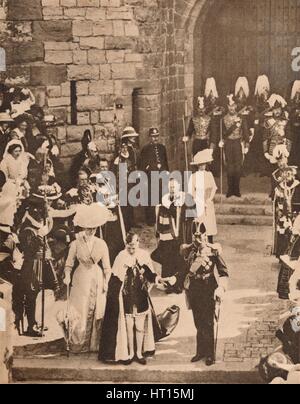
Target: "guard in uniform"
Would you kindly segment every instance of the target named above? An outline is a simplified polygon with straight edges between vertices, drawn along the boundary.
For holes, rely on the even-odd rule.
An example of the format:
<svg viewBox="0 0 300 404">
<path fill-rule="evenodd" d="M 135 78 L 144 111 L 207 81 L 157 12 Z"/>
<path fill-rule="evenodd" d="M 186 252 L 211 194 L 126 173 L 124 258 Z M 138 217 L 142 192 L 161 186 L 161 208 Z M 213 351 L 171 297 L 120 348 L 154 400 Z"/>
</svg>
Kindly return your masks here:
<svg viewBox="0 0 300 404">
<path fill-rule="evenodd" d="M 233 95 L 228 96 L 229 101 L 228 108 L 228 114 L 222 119 L 223 135 L 223 139 L 219 144 L 221 148 L 224 147 L 225 157 L 225 162 L 227 170 L 228 182 L 228 186 L 227 199 L 232 196 L 241 197 L 240 188 L 240 180 L 245 156 L 249 150 L 249 138 L 250 138 L 247 120 L 244 114 L 240 115 L 237 111 L 238 106 Z"/>
<path fill-rule="evenodd" d="M 151 173 L 154 172 L 160 173 L 169 171 L 169 167 L 166 147 L 163 144 L 159 143 L 159 130 L 156 128 L 150 128 L 149 135 L 151 139 L 150 143 L 143 148 L 141 152 L 141 163 L 140 161 L 141 171 L 145 172 L 148 176 L 148 191 L 149 201 L 148 206 L 146 209 L 146 221 L 149 226 L 154 226 L 156 221 L 155 209 L 156 203 L 155 206 L 152 206 L 151 193 Z M 160 187 L 159 194 L 159 203 L 161 202 L 162 194 L 162 187 Z"/>
<path fill-rule="evenodd" d="M 204 101 L 204 97 L 198 97 L 198 110 L 194 117 L 191 119 L 187 134 L 190 138 L 194 136 L 192 148 L 192 153 L 193 157 L 199 152 L 203 150 L 210 149 L 214 149 L 216 143 L 213 136 L 215 133 L 212 127 L 213 123 L 213 118 L 211 114 L 207 112 Z"/>
<path fill-rule="evenodd" d="M 216 301 L 221 302 L 227 289 L 229 276 L 227 267 L 220 254 L 221 248 L 218 244 L 209 244 L 207 241 L 205 225 L 201 224 L 197 224 L 197 229 L 194 235 L 193 243 L 189 245 L 183 245 L 181 249 L 183 257 L 188 262 L 189 271 L 185 283 L 185 288 L 189 307 L 192 311 L 197 332 L 197 351 L 195 357 L 192 358 L 192 364 L 205 358 L 207 367 L 215 364 L 215 343 L 214 322 L 216 310 Z M 216 269 L 219 276 L 218 283 L 215 274 Z M 172 283 L 175 281 L 170 279 Z"/>
<path fill-rule="evenodd" d="M 257 78 L 255 90 L 255 102 L 253 115 L 253 119 L 250 131 L 252 131 L 249 152 L 245 160 L 244 169 L 245 176 L 252 173 L 257 173 L 261 175 L 268 175 L 267 164 L 266 160 L 264 156 L 263 143 L 264 123 L 266 118 L 266 114 L 270 114 L 268 100 L 270 96 L 270 83 L 268 78 L 265 74 Z"/>
<path fill-rule="evenodd" d="M 272 115 L 266 118 L 264 124 L 264 139 L 263 145 L 265 158 L 268 160 L 270 169 L 270 176 L 274 170 L 274 166 L 277 162 L 276 158 L 273 157 L 273 153 L 275 148 L 280 145 L 285 145 L 289 154 L 291 150 L 292 146 L 292 139 L 289 121 L 288 113 L 284 110 L 287 106 L 287 102 L 279 95 L 273 94 L 268 101 Z"/>
<path fill-rule="evenodd" d="M 120 149 L 118 155 L 114 161 L 114 171 L 118 180 L 119 188 L 119 194 L 126 194 L 126 198 L 127 204 L 121 207 L 125 225 L 126 233 L 127 233 L 133 228 L 135 223 L 134 218 L 134 210 L 129 202 L 128 197 L 130 192 L 134 185 L 129 183 L 128 179 L 131 173 L 137 169 L 138 158 L 137 153 L 136 146 L 136 140 L 139 136 L 136 132 L 134 128 L 128 127 L 124 129 L 121 141 Z M 123 183 L 126 181 L 119 181 L 119 170 L 120 164 L 127 164 L 127 176 L 126 187 L 123 188 Z"/>
<path fill-rule="evenodd" d="M 44 226 L 45 208 L 43 205 L 44 201 L 40 201 L 32 199 L 30 207 L 23 220 L 19 235 L 21 249 L 24 256 L 24 261 L 21 272 L 19 297 L 23 296 L 24 308 L 28 323 L 28 329 L 25 335 L 31 337 L 40 336 L 40 331 L 37 326 L 36 315 L 36 300 L 38 295 L 42 288 L 52 290 L 58 293 L 59 285 L 58 280 L 52 264 L 52 258 L 50 249 L 46 241 L 46 258 L 44 263 L 43 260 L 44 238 L 48 235 L 51 230 L 53 223 L 50 218 Z"/>
</svg>

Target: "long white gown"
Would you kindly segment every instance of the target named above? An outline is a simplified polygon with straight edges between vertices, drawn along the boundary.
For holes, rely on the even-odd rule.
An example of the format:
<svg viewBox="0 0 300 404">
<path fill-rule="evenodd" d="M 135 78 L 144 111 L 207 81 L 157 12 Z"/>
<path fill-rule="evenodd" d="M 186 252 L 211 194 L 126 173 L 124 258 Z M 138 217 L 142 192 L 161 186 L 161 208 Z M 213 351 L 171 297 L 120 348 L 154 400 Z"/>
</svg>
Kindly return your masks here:
<svg viewBox="0 0 300 404">
<path fill-rule="evenodd" d="M 107 275 L 110 271 L 110 266 L 109 253 L 107 245 L 104 241 L 96 237 L 87 240 L 84 233 L 80 233 L 75 241 L 71 244 L 66 267 L 73 267 L 77 259 L 79 264 L 74 273 L 72 282 L 72 286 L 70 296 L 70 309 L 69 313 L 70 327 L 70 346 L 71 352 L 76 353 L 97 352 L 99 349 L 101 322 L 104 315 L 106 303 L 106 293 L 104 290 L 104 271 Z M 98 265 L 101 260 L 103 269 Z M 63 318 L 58 321 L 63 323 Z"/>
<path fill-rule="evenodd" d="M 217 236 L 217 229 L 216 216 L 215 211 L 214 202 L 210 200 L 211 193 L 217 191 L 217 186 L 214 178 L 212 173 L 207 171 L 198 171 L 192 175 L 189 182 L 189 191 L 195 200 L 197 205 L 197 218 L 199 222 L 203 222 L 206 228 L 207 234 L 209 236 Z"/>
</svg>

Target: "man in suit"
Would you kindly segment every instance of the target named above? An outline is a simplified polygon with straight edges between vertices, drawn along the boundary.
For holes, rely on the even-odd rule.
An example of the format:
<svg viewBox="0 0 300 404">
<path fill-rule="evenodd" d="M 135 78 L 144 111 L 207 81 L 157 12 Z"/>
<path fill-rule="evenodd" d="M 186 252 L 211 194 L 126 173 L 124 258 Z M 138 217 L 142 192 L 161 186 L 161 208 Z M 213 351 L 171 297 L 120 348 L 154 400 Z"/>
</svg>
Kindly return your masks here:
<svg viewBox="0 0 300 404">
<path fill-rule="evenodd" d="M 152 173 L 160 173 L 169 171 L 169 167 L 166 147 L 159 142 L 159 136 L 160 134 L 158 128 L 151 128 L 149 132 L 150 139 L 150 143 L 143 148 L 141 152 L 140 165 L 140 169 L 146 173 L 148 177 L 148 191 L 149 203 L 146 209 L 146 221 L 149 226 L 154 226 L 156 221 L 155 208 L 156 205 L 161 202 L 162 192 L 162 187 L 160 183 L 159 196 L 158 194 L 159 199 L 158 203 L 152 204 L 151 201 L 152 197 L 151 188 L 152 183 L 151 179 Z"/>
</svg>

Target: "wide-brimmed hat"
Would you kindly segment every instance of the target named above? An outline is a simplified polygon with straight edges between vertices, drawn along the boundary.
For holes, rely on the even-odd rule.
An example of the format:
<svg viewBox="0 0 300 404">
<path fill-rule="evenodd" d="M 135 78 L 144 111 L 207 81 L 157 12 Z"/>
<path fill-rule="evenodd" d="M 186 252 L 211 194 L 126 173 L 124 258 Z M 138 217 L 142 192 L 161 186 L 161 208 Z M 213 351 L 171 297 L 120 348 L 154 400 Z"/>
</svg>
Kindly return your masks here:
<svg viewBox="0 0 300 404">
<path fill-rule="evenodd" d="M 7 234 L 11 234 L 11 227 L 9 225 L 1 224 L 0 222 L 0 232 L 6 233 Z"/>
<path fill-rule="evenodd" d="M 1 122 L 4 123 L 2 122 L 10 123 L 14 122 L 14 118 L 13 120 L 9 114 L 4 112 L 5 113 L 0 113 L 0 124 Z"/>
<path fill-rule="evenodd" d="M 213 162 L 214 158 L 213 157 L 213 150 L 209 149 L 205 149 L 205 150 L 199 152 L 195 155 L 192 163 L 189 163 L 193 166 L 197 166 L 208 163 Z"/>
<path fill-rule="evenodd" d="M 90 205 L 85 205 L 83 204 L 78 206 L 76 214 L 74 218 L 74 225 L 83 228 L 87 228 L 92 229 L 103 226 L 105 224 L 110 220 L 111 216 L 111 212 L 107 208 L 102 206 L 98 203 L 94 203 Z"/>
<path fill-rule="evenodd" d="M 123 131 L 121 138 L 121 140 L 127 139 L 133 137 L 139 137 L 139 135 L 133 127 L 126 127 Z"/>
</svg>

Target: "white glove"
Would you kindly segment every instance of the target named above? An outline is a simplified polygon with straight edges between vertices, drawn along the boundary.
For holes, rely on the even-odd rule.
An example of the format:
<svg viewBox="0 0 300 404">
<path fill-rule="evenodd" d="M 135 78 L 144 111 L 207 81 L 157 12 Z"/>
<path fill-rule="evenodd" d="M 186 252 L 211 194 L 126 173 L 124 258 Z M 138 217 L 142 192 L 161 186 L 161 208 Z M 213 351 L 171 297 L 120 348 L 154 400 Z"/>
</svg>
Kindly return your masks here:
<svg viewBox="0 0 300 404">
<path fill-rule="evenodd" d="M 246 147 L 244 150 L 244 155 L 247 155 L 249 151 L 248 147 L 247 149 Z"/>
<path fill-rule="evenodd" d="M 58 157 L 59 155 L 59 149 L 57 145 L 55 145 L 54 147 L 53 145 L 51 152 L 53 156 Z"/>
<path fill-rule="evenodd" d="M 268 153 L 265 153 L 264 155 L 266 159 L 270 161 L 271 157 L 272 156 Z"/>
<path fill-rule="evenodd" d="M 182 140 L 183 140 L 184 143 L 187 143 L 189 141 L 189 137 L 185 136 L 184 136 Z"/>
<path fill-rule="evenodd" d="M 219 143 L 219 148 L 224 148 L 225 143 L 224 142 L 222 139 Z"/>
<path fill-rule="evenodd" d="M 168 278 L 168 283 L 172 286 L 173 286 L 177 283 L 177 279 L 176 276 L 175 276 Z"/>
<path fill-rule="evenodd" d="M 64 281 L 63 281 L 66 286 L 69 286 L 71 283 L 71 272 L 69 271 L 65 271 L 65 276 Z"/>
<path fill-rule="evenodd" d="M 219 300 L 221 301 L 223 300 L 225 295 L 225 291 L 224 288 L 220 287 L 218 287 L 215 292 L 214 296 L 215 300 Z"/>
</svg>

